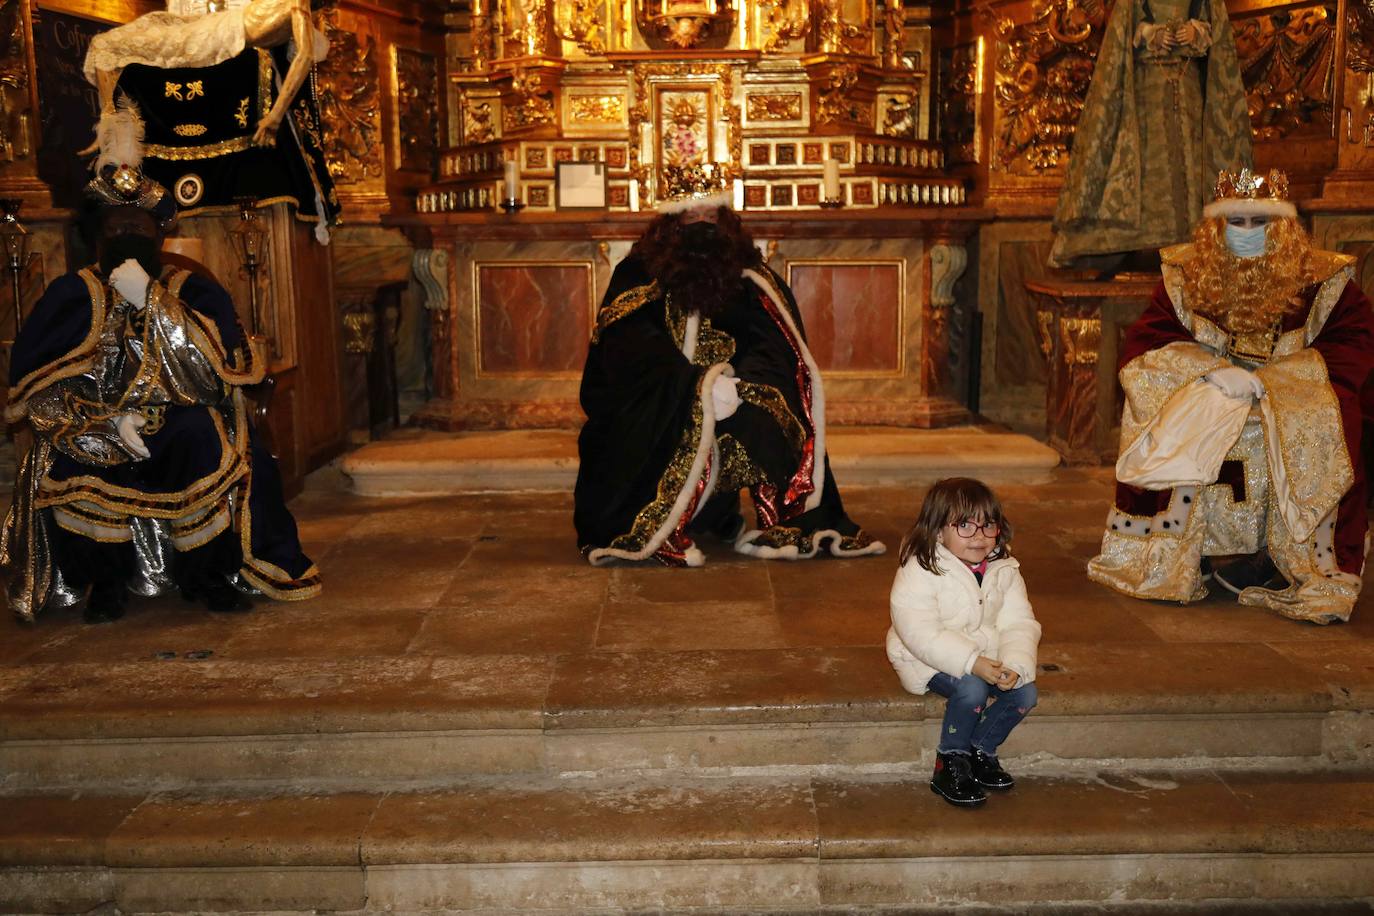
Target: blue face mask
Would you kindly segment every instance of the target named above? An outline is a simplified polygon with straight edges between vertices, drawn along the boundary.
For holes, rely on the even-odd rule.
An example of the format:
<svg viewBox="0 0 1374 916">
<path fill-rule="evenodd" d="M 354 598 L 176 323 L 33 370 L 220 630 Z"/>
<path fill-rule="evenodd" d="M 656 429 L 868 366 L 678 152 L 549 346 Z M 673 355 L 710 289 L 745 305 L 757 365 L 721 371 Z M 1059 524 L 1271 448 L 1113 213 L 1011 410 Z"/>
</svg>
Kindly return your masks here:
<svg viewBox="0 0 1374 916">
<path fill-rule="evenodd" d="M 1253 258 L 1265 254 L 1267 238 L 1266 231 L 1268 225 L 1262 225 L 1245 228 L 1229 224 L 1225 225 L 1225 238 L 1228 249 L 1238 258 Z"/>
</svg>

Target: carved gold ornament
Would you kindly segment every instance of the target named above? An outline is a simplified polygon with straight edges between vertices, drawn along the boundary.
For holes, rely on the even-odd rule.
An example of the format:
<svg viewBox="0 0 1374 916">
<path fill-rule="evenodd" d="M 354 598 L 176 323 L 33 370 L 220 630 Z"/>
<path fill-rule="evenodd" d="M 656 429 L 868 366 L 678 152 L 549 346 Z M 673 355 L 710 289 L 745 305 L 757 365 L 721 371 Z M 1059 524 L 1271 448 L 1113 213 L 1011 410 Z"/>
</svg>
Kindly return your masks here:
<svg viewBox="0 0 1374 916">
<path fill-rule="evenodd" d="M 28 62 L 32 44 L 32 33 L 26 13 L 30 6 L 20 0 L 0 0 L 0 161 L 11 162 L 28 157 L 31 153 L 30 126 L 33 115 L 33 100 L 30 94 L 30 75 Z"/>
<path fill-rule="evenodd" d="M 735 12 L 729 0 L 633 0 L 636 6 L 636 16 L 641 32 L 650 43 L 658 42 L 682 50 L 696 47 L 714 34 L 723 33 L 734 25 Z"/>
<path fill-rule="evenodd" d="M 1349 0 L 1347 8 L 1347 66 L 1358 73 L 1369 74 L 1374 73 L 1374 0 Z"/>
<path fill-rule="evenodd" d="M 821 51 L 827 53 L 850 54 L 866 54 L 868 50 L 867 46 L 872 33 L 872 27 L 864 24 L 854 24 L 848 20 L 843 0 L 816 0 L 816 10 L 818 34 Z"/>
<path fill-rule="evenodd" d="M 896 93 L 887 99 L 883 108 L 883 122 L 880 129 L 883 135 L 910 139 L 915 139 L 918 114 L 919 96 L 913 92 Z"/>
<path fill-rule="evenodd" d="M 625 117 L 625 101 L 621 95 L 572 95 L 569 101 L 572 120 L 581 123 L 608 124 L 621 124 Z"/>
<path fill-rule="evenodd" d="M 979 46 L 974 43 L 954 47 L 941 54 L 940 61 L 943 78 L 940 83 L 944 88 L 940 101 L 943 133 L 949 144 L 951 158 L 956 161 L 977 162 L 980 151 L 978 132 L 978 100 L 980 61 Z"/>
<path fill-rule="evenodd" d="M 472 145 L 490 142 L 494 137 L 493 112 L 491 103 L 487 101 L 474 102 L 464 93 L 460 100 L 463 114 L 463 142 Z"/>
<path fill-rule="evenodd" d="M 856 105 L 849 97 L 849 92 L 857 84 L 859 76 L 859 65 L 855 63 L 846 63 L 834 67 L 830 72 L 825 83 L 819 91 L 815 119 L 818 124 L 828 124 L 842 119 L 859 120 L 862 115 L 862 106 Z"/>
<path fill-rule="evenodd" d="M 557 0 L 555 8 L 555 32 L 559 37 L 573 42 L 586 53 L 592 55 L 599 55 L 605 52 L 600 15 L 604 0 Z"/>
<path fill-rule="evenodd" d="M 1247 102 L 1256 140 L 1281 139 L 1306 124 L 1313 123 L 1324 133 L 1330 131 L 1332 112 L 1331 90 L 1334 78 L 1335 48 L 1334 16 L 1322 6 L 1306 9 L 1259 15 L 1236 23 L 1234 32 L 1237 51 L 1247 92 Z"/>
<path fill-rule="evenodd" d="M 324 126 L 322 147 L 331 176 L 339 183 L 355 182 L 382 175 L 378 73 L 375 55 L 375 38 L 370 33 L 361 41 L 357 31 L 338 27 L 338 9 L 330 7 L 322 15 L 323 30 L 330 44 L 330 53 L 317 69 L 320 107 Z"/>
<path fill-rule="evenodd" d="M 774 53 L 791 41 L 806 37 L 810 28 L 810 8 L 808 0 L 759 0 L 759 9 L 768 11 L 764 24 L 767 35 L 761 49 L 766 53 Z"/>
<path fill-rule="evenodd" d="M 405 169 L 430 172 L 434 169 L 439 149 L 438 121 L 434 114 L 437 107 L 438 81 L 437 61 L 433 56 L 409 49 L 397 48 L 396 53 L 396 89 L 398 137 L 398 153 L 401 167 Z"/>
<path fill-rule="evenodd" d="M 515 45 L 515 56 L 540 57 L 550 54 L 551 38 L 549 24 L 549 0 L 522 0 L 518 5 L 512 4 L 503 8 L 507 10 L 518 10 L 512 18 L 514 27 L 509 34 L 509 41 Z"/>
<path fill-rule="evenodd" d="M 368 355 L 375 349 L 376 340 L 377 323 L 375 314 L 370 311 L 356 311 L 343 314 L 343 322 L 345 330 L 345 351 L 352 355 Z"/>
<path fill-rule="evenodd" d="M 470 53 L 466 61 L 466 69 L 479 72 L 487 70 L 491 58 L 494 41 L 494 35 L 490 13 L 492 0 L 472 0 L 469 19 Z"/>
<path fill-rule="evenodd" d="M 996 27 L 998 42 L 995 97 L 999 113 L 996 160 L 1000 166 L 1010 170 L 1040 173 L 1054 169 L 1066 160 L 1069 144 L 1084 104 L 1102 36 L 1107 11 L 1101 0 L 1035 0 L 1030 23 L 1018 24 L 1004 17 Z"/>
<path fill-rule="evenodd" d="M 746 108 L 750 122 L 763 121 L 796 121 L 802 118 L 802 96 L 800 92 L 787 92 L 785 93 L 749 93 L 746 97 Z"/>
<path fill-rule="evenodd" d="M 506 130 L 510 130 L 539 125 L 553 123 L 555 119 L 553 91 L 544 91 L 539 74 L 522 68 L 515 70 L 511 85 L 516 97 L 514 105 L 503 108 L 503 123 Z"/>
</svg>

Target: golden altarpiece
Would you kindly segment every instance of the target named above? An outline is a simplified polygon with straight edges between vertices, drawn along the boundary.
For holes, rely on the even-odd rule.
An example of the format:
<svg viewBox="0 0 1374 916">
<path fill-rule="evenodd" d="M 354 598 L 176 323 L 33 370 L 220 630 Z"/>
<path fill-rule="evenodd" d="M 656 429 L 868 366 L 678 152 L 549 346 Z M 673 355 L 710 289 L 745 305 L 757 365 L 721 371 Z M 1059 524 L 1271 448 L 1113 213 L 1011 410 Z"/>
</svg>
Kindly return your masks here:
<svg viewBox="0 0 1374 916">
<path fill-rule="evenodd" d="M 652 217 L 664 166 L 715 163 L 732 182 L 738 208 L 770 261 L 792 283 L 828 385 L 832 420 L 925 426 L 967 417 L 951 389 L 946 320 L 954 281 L 966 263 L 963 245 L 980 215 L 968 207 L 966 182 L 950 176 L 931 118 L 931 26 L 929 9 L 877 6 L 869 0 L 475 0 L 451 40 L 449 145 L 441 155 L 437 182 L 421 191 L 408 230 L 436 250 L 448 272 L 448 299 L 434 338 L 435 399 L 420 413 L 421 422 L 447 428 L 577 425 L 576 384 L 598 301 L 615 265 Z M 594 165 L 594 210 L 570 208 L 569 175 L 579 164 Z"/>
<path fill-rule="evenodd" d="M 1049 225 L 1109 5 L 1101 0 L 959 0 L 901 5 L 862 0 L 336 0 L 314 13 L 332 48 L 316 72 L 326 153 L 344 215 L 327 248 L 282 208 L 263 215 L 270 237 L 267 269 L 258 278 L 273 341 L 272 426 L 288 477 L 296 477 L 337 453 L 359 432 L 355 408 L 378 350 L 410 345 L 429 368 L 429 396 L 415 418 L 448 429 L 577 425 L 576 383 L 597 300 L 613 268 L 652 217 L 663 165 L 687 161 L 716 162 L 733 180 L 737 205 L 771 264 L 793 283 L 830 391 L 833 421 L 926 426 L 963 419 L 971 357 L 981 357 L 982 412 L 1043 435 L 1047 385 L 1071 423 L 1110 375 L 1101 364 L 1124 320 L 1087 309 L 1066 321 L 1048 322 L 1026 285 L 1048 278 Z M 1363 284 L 1374 288 L 1374 4 L 1369 0 L 1229 0 L 1256 141 L 1257 166 L 1286 168 L 1318 244 L 1358 254 Z M 26 304 L 68 266 L 66 210 L 56 205 L 38 161 L 52 134 L 40 84 L 67 68 L 78 77 L 82 38 L 61 17 L 105 27 L 162 7 L 156 0 L 0 0 L 0 197 L 20 200 L 30 248 L 18 286 Z M 205 239 L 208 265 L 247 310 L 248 281 L 224 241 L 235 215 L 208 214 L 183 221 L 184 233 Z M 388 288 L 424 318 L 424 334 L 406 333 L 379 304 Z M 589 169 L 599 182 L 589 210 L 569 179 Z M 973 355 L 968 331 L 975 311 L 984 319 L 981 351 Z M 6 282 L 0 312 L 13 312 L 13 283 Z"/>
</svg>

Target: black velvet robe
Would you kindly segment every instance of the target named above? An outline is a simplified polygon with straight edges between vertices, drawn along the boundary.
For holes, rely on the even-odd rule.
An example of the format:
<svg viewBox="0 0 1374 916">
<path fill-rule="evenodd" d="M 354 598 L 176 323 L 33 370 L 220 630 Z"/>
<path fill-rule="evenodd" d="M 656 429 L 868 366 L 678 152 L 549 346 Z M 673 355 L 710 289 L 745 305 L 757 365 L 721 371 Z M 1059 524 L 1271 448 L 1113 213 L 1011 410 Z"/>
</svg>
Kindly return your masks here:
<svg viewBox="0 0 1374 916">
<path fill-rule="evenodd" d="M 814 556 L 824 547 L 837 556 L 879 553 L 884 549 L 847 517 L 825 455 L 824 388 L 806 344 L 797 306 L 783 280 L 764 265 L 744 273 L 725 307 L 708 320 L 665 297 L 638 258 L 632 256 L 618 265 L 599 312 L 582 379 L 581 402 L 588 419 L 579 436 L 580 465 L 575 495 L 575 524 L 581 550 L 591 563 L 652 558 L 669 565 L 701 565 L 704 559 L 693 538 L 708 531 L 733 542 L 737 551 L 761 557 L 793 559 Z M 717 421 L 711 396 L 712 385 L 721 374 L 738 378 L 741 405 L 731 417 Z M 738 492 L 750 489 L 758 526 L 741 533 Z"/>
<path fill-rule="evenodd" d="M 20 616 L 30 618 L 47 604 L 69 604 L 80 595 L 65 587 L 53 554 L 52 513 L 59 510 L 93 528 L 101 540 L 133 540 L 139 550 L 145 549 L 136 519 L 154 519 L 170 525 L 172 540 L 194 541 L 200 519 L 229 509 L 242 546 L 241 582 L 277 599 L 309 598 L 320 591 L 320 574 L 300 547 L 295 522 L 285 504 L 280 476 L 274 457 L 261 445 L 250 423 L 240 387 L 261 379 L 227 293 L 211 280 L 184 272 L 169 272 L 159 281 L 173 302 L 158 321 L 173 333 L 155 345 L 151 320 L 113 303 L 100 275 L 90 269 L 56 279 L 40 298 L 15 344 L 10 373 L 9 421 L 33 420 L 35 444 L 24 457 L 0 552 L 8 579 L 10 605 Z M 135 385 L 120 393 L 119 405 L 98 401 L 101 346 L 130 332 L 142 335 L 142 352 L 175 361 L 179 351 L 165 345 L 171 339 L 192 341 L 211 372 L 208 397 Z M 161 417 L 160 428 L 145 427 L 142 437 L 152 456 L 132 461 L 114 443 L 112 415 L 150 410 Z M 152 581 L 146 588 L 169 588 L 170 581 Z M 44 411 L 41 422 L 29 416 L 32 408 Z"/>
</svg>

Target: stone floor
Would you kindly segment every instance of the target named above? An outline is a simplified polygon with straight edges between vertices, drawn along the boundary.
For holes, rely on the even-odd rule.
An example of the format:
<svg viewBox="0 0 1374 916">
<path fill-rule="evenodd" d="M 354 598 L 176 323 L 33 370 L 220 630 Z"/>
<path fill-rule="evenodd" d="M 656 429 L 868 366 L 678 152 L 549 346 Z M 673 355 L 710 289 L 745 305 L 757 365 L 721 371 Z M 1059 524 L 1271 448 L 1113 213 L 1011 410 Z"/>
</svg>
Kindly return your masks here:
<svg viewBox="0 0 1374 916">
<path fill-rule="evenodd" d="M 34 626 L 0 620 L 0 661 L 12 679 L 15 665 L 86 662 L 155 664 L 160 652 L 219 660 L 284 660 L 491 655 L 553 657 L 601 653 L 879 647 L 885 634 L 895 548 L 920 503 L 921 490 L 851 489 L 845 497 L 851 515 L 890 546 L 887 557 L 772 564 L 740 557 L 723 545 L 709 544 L 707 567 L 688 571 L 634 565 L 594 570 L 579 560 L 571 527 L 571 498 L 565 493 L 490 494 L 429 498 L 372 499 L 325 487 L 309 490 L 292 502 L 304 545 L 324 573 L 324 596 L 301 604 L 263 603 L 249 616 L 213 616 L 173 597 L 133 603 L 125 620 L 109 626 L 83 627 L 75 610 L 44 614 Z M 1048 485 L 1003 484 L 997 488 L 1017 532 L 1014 547 L 1044 631 L 1041 663 L 1094 659 L 1109 666 L 1122 691 L 1137 692 L 1192 674 L 1200 659 L 1240 651 L 1249 659 L 1245 682 L 1332 682 L 1353 690 L 1374 690 L 1374 615 L 1368 590 L 1350 624 L 1318 628 L 1236 605 L 1226 592 L 1191 607 L 1129 599 L 1087 582 L 1083 569 L 1096 548 L 1110 490 L 1109 474 L 1100 469 L 1058 469 Z"/>
<path fill-rule="evenodd" d="M 1362 605 L 1347 626 L 1302 625 L 1217 597 L 1190 607 L 1127 600 L 1085 580 L 1112 484 L 1103 469 L 1056 469 L 1045 484 L 996 483 L 1017 533 L 1014 546 L 1043 626 L 1041 704 L 1010 753 L 1023 784 L 971 818 L 933 798 L 924 783 L 941 704 L 902 692 L 882 653 L 894 557 L 767 564 L 710 544 L 705 569 L 589 568 L 576 555 L 566 492 L 376 499 L 315 485 L 293 502 L 303 541 L 325 575 L 325 595 L 303 604 L 262 604 L 249 616 L 214 616 L 172 598 L 134 603 L 120 623 L 86 627 L 75 610 L 48 614 L 32 626 L 0 621 L 0 871 L 0 911 L 82 912 L 115 901 L 121 912 L 292 911 L 428 912 L 436 909 L 847 912 L 862 908 L 1078 901 L 1080 909 L 1115 900 L 1179 913 L 1201 900 L 1251 913 L 1244 901 L 1266 899 L 1264 913 L 1360 912 L 1374 893 L 1374 609 Z M 849 512 L 894 549 L 923 496 L 919 488 L 849 488 Z"/>
</svg>

